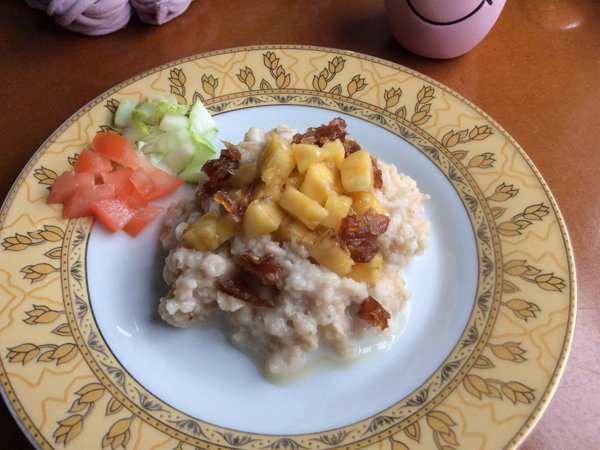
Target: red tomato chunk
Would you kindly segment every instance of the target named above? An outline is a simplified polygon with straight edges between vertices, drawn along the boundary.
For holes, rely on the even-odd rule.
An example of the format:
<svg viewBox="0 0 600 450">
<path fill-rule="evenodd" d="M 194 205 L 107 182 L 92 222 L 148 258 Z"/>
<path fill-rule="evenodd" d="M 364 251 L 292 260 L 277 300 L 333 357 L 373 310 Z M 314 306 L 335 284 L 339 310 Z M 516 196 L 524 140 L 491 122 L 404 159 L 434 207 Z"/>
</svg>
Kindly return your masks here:
<svg viewBox="0 0 600 450">
<path fill-rule="evenodd" d="M 133 147 L 126 138 L 116 133 L 110 132 L 101 132 L 96 134 L 93 140 L 93 146 L 95 151 L 103 155 L 118 164 L 134 168 L 139 166 L 140 160 Z"/>
<path fill-rule="evenodd" d="M 125 167 L 114 170 L 114 171 L 102 174 L 102 183 L 114 186 L 115 190 L 116 196 L 127 203 L 129 207 L 136 209 L 146 207 L 149 201 L 142 196 L 134 184 L 132 176 L 135 171 L 129 167 Z"/>
<path fill-rule="evenodd" d="M 91 209 L 95 218 L 99 220 L 105 227 L 114 232 L 121 229 L 135 216 L 135 212 L 123 201 L 117 198 L 111 199 L 103 199 L 95 201 L 91 204 Z"/>
<path fill-rule="evenodd" d="M 92 216 L 99 220 L 108 230 L 114 232 L 122 229 L 132 236 L 136 236 L 151 222 L 159 216 L 164 208 L 148 202 L 173 192 L 184 181 L 157 168 L 144 159 L 140 159 L 126 138 L 115 133 L 102 132 L 97 134 L 93 140 L 93 149 L 84 149 L 77 158 L 73 169 L 63 173 L 55 180 L 48 197 L 48 203 L 63 203 L 63 217 L 72 218 Z"/>
<path fill-rule="evenodd" d="M 109 171 L 104 171 L 101 175 L 101 180 L 103 184 L 112 185 L 115 189 L 116 195 L 119 196 L 131 193 L 136 189 L 131 181 L 131 176 L 133 172 L 133 168 L 127 167 L 112 170 L 112 165 Z"/>
<path fill-rule="evenodd" d="M 149 204 L 148 206 L 142 209 L 138 210 L 135 214 L 126 224 L 123 228 L 126 233 L 133 237 L 137 236 L 138 234 L 162 212 L 163 208 L 157 205 L 153 204 Z"/>
<path fill-rule="evenodd" d="M 138 166 L 133 172 L 130 179 L 132 183 L 135 187 L 137 191 L 143 198 L 148 199 L 154 198 L 151 195 L 158 189 L 156 184 L 145 170 Z"/>
<path fill-rule="evenodd" d="M 113 187 L 108 185 L 95 185 L 91 186 L 85 186 L 79 189 L 63 203 L 63 217 L 68 218 L 74 218 L 88 216 L 92 215 L 91 204 L 98 200 L 111 198 L 115 198 L 115 192 Z"/>
<path fill-rule="evenodd" d="M 63 203 L 75 192 L 86 187 L 90 188 L 94 186 L 95 178 L 92 173 L 81 173 L 79 174 L 72 171 L 67 171 L 60 175 L 54 183 L 48 198 L 48 203 Z"/>
<path fill-rule="evenodd" d="M 183 184 L 183 180 L 164 171 L 155 167 L 147 161 L 142 161 L 142 167 L 146 172 L 155 185 L 154 189 L 146 198 L 150 200 L 162 197 L 169 194 L 177 189 L 177 187 Z"/>
<path fill-rule="evenodd" d="M 78 156 L 74 165 L 74 171 L 78 173 L 89 172 L 95 174 L 99 174 L 103 172 L 107 172 L 112 170 L 112 165 L 110 160 L 104 156 L 94 151 L 85 148 Z"/>
</svg>

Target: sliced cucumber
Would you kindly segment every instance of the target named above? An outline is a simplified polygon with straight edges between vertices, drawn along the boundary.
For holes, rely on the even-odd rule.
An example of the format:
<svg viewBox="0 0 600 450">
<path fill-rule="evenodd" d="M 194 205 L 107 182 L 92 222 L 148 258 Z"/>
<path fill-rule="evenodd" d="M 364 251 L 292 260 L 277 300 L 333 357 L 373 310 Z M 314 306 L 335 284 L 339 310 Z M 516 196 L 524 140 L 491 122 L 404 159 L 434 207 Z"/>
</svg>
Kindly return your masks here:
<svg viewBox="0 0 600 450">
<path fill-rule="evenodd" d="M 218 129 L 216 123 L 208 111 L 204 106 L 201 101 L 197 99 L 192 106 L 189 117 L 190 119 L 190 131 L 192 132 L 210 139 L 216 136 Z"/>
<path fill-rule="evenodd" d="M 190 124 L 188 117 L 182 114 L 174 113 L 166 113 L 162 118 L 159 125 L 159 129 L 166 132 L 171 131 L 182 129 L 186 130 L 189 128 Z"/>
<path fill-rule="evenodd" d="M 121 132 L 137 149 L 140 154 L 145 156 L 152 164 L 189 182 L 198 182 L 203 176 L 201 169 L 205 162 L 217 155 L 212 140 L 218 132 L 217 124 L 200 100 L 196 100 L 189 111 L 187 106 L 179 104 L 174 96 L 160 94 L 138 103 L 125 99 L 121 101 L 115 115 L 115 126 L 122 128 Z"/>
<path fill-rule="evenodd" d="M 137 103 L 130 99 L 124 98 L 120 101 L 115 113 L 114 120 L 115 127 L 124 128 L 128 126 L 134 109 L 135 109 Z"/>
</svg>

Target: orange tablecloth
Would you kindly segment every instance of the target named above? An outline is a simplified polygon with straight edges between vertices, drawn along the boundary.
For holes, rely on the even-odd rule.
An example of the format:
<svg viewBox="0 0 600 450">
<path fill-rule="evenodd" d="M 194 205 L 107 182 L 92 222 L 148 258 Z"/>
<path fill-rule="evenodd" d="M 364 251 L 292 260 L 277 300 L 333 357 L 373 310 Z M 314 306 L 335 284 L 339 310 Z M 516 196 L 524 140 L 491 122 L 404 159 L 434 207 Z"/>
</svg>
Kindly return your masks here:
<svg viewBox="0 0 600 450">
<path fill-rule="evenodd" d="M 600 312 L 596 299 L 600 290 L 599 233 L 600 209 L 600 4 L 595 0 L 509 0 L 497 24 L 482 43 L 463 57 L 445 61 L 425 59 L 408 53 L 394 41 L 385 19 L 383 1 L 358 0 L 352 1 L 293 2 L 284 0 L 244 1 L 196 0 L 184 15 L 161 27 L 148 26 L 133 18 L 125 29 L 104 37 L 87 37 L 62 30 L 43 14 L 15 1 L 0 3 L 0 123 L 2 127 L 0 178 L 2 199 L 31 155 L 64 120 L 94 97 L 135 74 L 176 59 L 203 52 L 256 44 L 305 44 L 353 50 L 400 63 L 444 83 L 480 107 L 505 128 L 527 152 L 548 183 L 564 215 L 574 247 L 578 281 L 578 315 L 574 343 L 565 374 L 550 405 L 521 448 L 525 450 L 542 449 L 597 448 L 600 435 L 598 408 L 600 401 Z M 0 407 L 0 448 L 31 448 L 4 403 Z"/>
</svg>

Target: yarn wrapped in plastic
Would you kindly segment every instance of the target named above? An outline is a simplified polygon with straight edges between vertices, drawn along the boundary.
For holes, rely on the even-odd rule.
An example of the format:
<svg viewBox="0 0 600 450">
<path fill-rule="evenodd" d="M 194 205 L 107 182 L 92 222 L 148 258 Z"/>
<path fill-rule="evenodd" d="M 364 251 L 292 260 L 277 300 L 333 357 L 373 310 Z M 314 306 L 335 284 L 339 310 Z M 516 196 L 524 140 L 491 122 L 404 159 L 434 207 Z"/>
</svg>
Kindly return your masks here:
<svg viewBox="0 0 600 450">
<path fill-rule="evenodd" d="M 129 21 L 134 11 L 143 22 L 155 25 L 161 25 L 171 20 L 185 12 L 192 0 L 59 0 L 24 0 L 30 7 L 44 11 L 61 26 L 72 31 L 93 36 L 105 35 L 116 31 L 124 27 Z"/>
</svg>

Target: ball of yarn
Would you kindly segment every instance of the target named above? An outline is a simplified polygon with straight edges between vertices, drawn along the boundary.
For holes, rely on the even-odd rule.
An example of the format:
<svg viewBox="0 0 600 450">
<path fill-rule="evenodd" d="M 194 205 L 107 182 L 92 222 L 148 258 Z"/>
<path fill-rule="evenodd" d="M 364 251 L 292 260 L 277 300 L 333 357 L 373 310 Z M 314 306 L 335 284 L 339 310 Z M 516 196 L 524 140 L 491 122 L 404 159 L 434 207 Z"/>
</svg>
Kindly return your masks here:
<svg viewBox="0 0 600 450">
<path fill-rule="evenodd" d="M 25 0 L 30 7 L 44 11 L 61 26 L 75 32 L 95 36 L 108 34 L 123 28 L 129 21 L 134 11 L 143 22 L 156 25 L 161 25 L 182 14 L 189 6 L 192 0 L 46 0 Z"/>
</svg>

